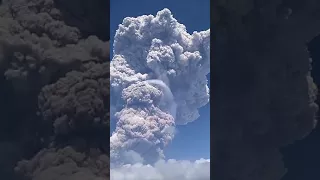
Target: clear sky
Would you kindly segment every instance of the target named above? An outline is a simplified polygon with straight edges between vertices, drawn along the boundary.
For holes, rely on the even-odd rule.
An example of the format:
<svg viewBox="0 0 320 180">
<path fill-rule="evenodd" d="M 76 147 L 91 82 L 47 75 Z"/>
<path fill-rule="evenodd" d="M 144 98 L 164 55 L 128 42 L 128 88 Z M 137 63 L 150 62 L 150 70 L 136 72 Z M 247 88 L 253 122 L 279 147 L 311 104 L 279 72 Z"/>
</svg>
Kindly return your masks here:
<svg viewBox="0 0 320 180">
<path fill-rule="evenodd" d="M 156 15 L 156 13 L 164 8 L 169 8 L 173 15 L 178 21 L 186 26 L 187 30 L 191 35 L 193 31 L 200 31 L 210 29 L 210 0 L 159 0 L 155 1 L 151 0 L 111 0 L 111 10 L 110 14 L 111 20 L 110 28 L 111 38 L 111 45 L 113 42 L 113 37 L 119 25 L 125 17 L 136 17 L 142 15 L 150 15 L 148 14 Z M 197 120 L 184 126 L 178 126 L 178 132 L 174 140 L 165 150 L 166 157 L 181 160 L 196 160 L 200 158 L 210 158 L 210 106 L 209 104 L 200 109 L 200 118 Z"/>
</svg>

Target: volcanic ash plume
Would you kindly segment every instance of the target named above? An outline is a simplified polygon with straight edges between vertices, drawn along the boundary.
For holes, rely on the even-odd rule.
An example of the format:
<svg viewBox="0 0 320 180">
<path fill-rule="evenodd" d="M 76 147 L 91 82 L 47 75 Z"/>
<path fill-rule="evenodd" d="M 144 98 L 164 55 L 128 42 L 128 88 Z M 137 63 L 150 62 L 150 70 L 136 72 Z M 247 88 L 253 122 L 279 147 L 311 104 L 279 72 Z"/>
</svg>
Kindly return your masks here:
<svg viewBox="0 0 320 180">
<path fill-rule="evenodd" d="M 123 20 L 118 29 L 114 38 L 114 56 L 110 66 L 111 100 L 112 110 L 115 110 L 116 129 L 110 138 L 110 145 L 111 161 L 113 164 L 124 163 L 135 163 L 139 162 L 148 163 L 153 163 L 164 157 L 163 152 L 163 148 L 174 138 L 174 129 L 175 125 L 183 125 L 196 120 L 199 116 L 198 109 L 209 102 L 209 90 L 206 76 L 210 71 L 210 57 L 209 53 L 210 45 L 210 29 L 205 31 L 195 32 L 192 35 L 188 34 L 184 25 L 177 22 L 168 9 L 164 9 L 158 12 L 156 16 L 150 15 L 144 15 L 136 18 L 128 17 Z"/>
</svg>

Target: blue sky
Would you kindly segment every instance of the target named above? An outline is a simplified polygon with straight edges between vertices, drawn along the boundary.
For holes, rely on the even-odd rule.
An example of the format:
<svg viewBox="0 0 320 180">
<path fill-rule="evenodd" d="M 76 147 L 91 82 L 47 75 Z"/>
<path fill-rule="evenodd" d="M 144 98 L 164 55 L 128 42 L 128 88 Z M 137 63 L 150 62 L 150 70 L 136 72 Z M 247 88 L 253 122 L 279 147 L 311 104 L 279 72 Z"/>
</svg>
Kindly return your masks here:
<svg viewBox="0 0 320 180">
<path fill-rule="evenodd" d="M 111 45 L 113 42 L 113 37 L 119 25 L 125 17 L 134 17 L 151 14 L 156 15 L 156 13 L 164 8 L 170 9 L 176 19 L 187 27 L 187 31 L 189 32 L 206 30 L 210 28 L 210 0 L 201 0 L 197 1 L 193 0 L 159 0 L 155 1 L 149 0 L 111 0 L 111 22 L 110 26 L 111 30 Z M 181 160 L 196 160 L 200 158 L 210 158 L 210 106 L 209 104 L 200 109 L 200 118 L 197 120 L 185 126 L 178 126 L 178 132 L 174 140 L 165 150 L 166 157 Z"/>
</svg>

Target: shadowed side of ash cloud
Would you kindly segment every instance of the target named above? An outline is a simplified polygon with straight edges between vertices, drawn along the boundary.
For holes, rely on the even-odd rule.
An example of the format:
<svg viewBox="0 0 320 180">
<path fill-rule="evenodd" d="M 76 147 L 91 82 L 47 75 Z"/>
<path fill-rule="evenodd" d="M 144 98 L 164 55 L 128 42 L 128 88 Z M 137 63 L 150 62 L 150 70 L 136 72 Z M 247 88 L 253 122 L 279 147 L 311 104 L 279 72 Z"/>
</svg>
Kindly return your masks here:
<svg viewBox="0 0 320 180">
<path fill-rule="evenodd" d="M 102 149 L 105 153 L 109 151 L 109 142 L 108 138 L 109 126 L 109 108 L 108 104 L 109 98 L 109 61 L 102 64 L 98 64 L 94 63 L 85 65 L 84 71 L 70 71 L 66 76 L 59 79 L 56 83 L 44 86 L 38 96 L 40 115 L 44 121 L 49 123 L 50 127 L 53 123 L 53 131 L 56 138 L 55 144 L 62 144 L 79 137 L 86 138 L 87 142 L 85 143 L 95 143 L 86 145 L 89 147 L 95 146 Z"/>
<path fill-rule="evenodd" d="M 0 175 L 7 179 L 51 179 L 107 179 L 109 171 L 109 143 L 109 105 L 109 31 L 108 22 L 109 2 L 100 0 L 93 3 L 87 0 L 66 2 L 57 0 L 15 0 L 9 1 L 3 0 L 0 6 L 0 88 L 1 105 L 0 138 L 1 154 Z M 84 156 L 78 160 L 78 156 Z M 14 170 L 15 165 L 17 174 Z"/>
<path fill-rule="evenodd" d="M 22 173 L 30 177 L 35 180 L 39 180 L 48 179 L 52 180 L 56 179 L 63 180 L 75 179 L 80 180 L 99 180 L 106 179 L 109 175 L 109 157 L 100 153 L 97 149 L 92 149 L 87 154 L 75 151 L 72 147 L 66 147 L 62 149 L 56 149 L 54 148 L 41 150 L 32 160 L 28 161 L 20 161 L 15 169 L 17 172 Z"/>
<path fill-rule="evenodd" d="M 317 122 L 315 117 L 319 107 L 315 102 L 317 94 L 317 88 L 312 79 L 310 72 L 311 63 L 307 45 L 320 31 L 320 17 L 318 11 L 320 3 L 312 0 L 303 1 L 284 1 L 280 0 L 268 1 L 251 1 L 247 0 L 240 4 L 236 0 L 227 2 L 218 0 L 213 3 L 214 9 L 213 28 L 213 63 L 212 76 L 216 84 L 212 86 L 213 95 L 212 108 L 212 127 L 213 137 L 211 142 L 213 151 L 211 160 L 213 169 L 212 179 L 257 180 L 280 180 L 286 172 L 279 149 L 307 136 L 314 128 Z"/>
<path fill-rule="evenodd" d="M 48 149 L 43 149 L 35 156 L 28 160 L 24 160 L 19 162 L 16 168 L 17 172 L 33 179 L 42 179 L 46 177 L 50 179 L 96 179 L 109 177 L 109 140 L 108 136 L 109 130 L 109 114 L 108 110 L 109 92 L 109 62 L 101 64 L 94 63 L 86 65 L 83 72 L 79 71 L 70 71 L 66 76 L 61 78 L 55 83 L 44 86 L 39 94 L 39 114 L 41 118 L 45 123 L 42 127 L 53 133 L 48 136 L 41 137 L 51 139 L 48 143 Z M 79 162 L 70 162 L 70 159 L 80 157 Z"/>
</svg>

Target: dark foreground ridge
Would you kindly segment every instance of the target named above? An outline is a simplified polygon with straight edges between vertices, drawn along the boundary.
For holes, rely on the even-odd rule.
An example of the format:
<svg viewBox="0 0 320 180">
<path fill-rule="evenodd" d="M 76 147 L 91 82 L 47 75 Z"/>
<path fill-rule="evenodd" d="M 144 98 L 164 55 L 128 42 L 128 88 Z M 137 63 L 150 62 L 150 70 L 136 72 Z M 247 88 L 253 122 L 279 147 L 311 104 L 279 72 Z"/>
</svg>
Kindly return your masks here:
<svg viewBox="0 0 320 180">
<path fill-rule="evenodd" d="M 279 149 L 295 142 L 309 135 L 316 125 L 316 113 L 319 107 L 315 102 L 317 94 L 317 89 L 310 74 L 311 60 L 307 47 L 307 43 L 317 36 L 320 31 L 320 1 L 310 0 L 301 1 L 295 0 L 263 0 L 251 1 L 247 0 L 241 1 L 236 0 L 228 1 L 217 0 L 211 2 L 214 7 L 212 19 L 213 44 L 212 79 L 214 83 L 212 90 L 213 99 L 212 104 L 212 151 L 212 179 L 227 180 L 280 180 L 287 170 L 282 159 Z"/>
<path fill-rule="evenodd" d="M 46 180 L 102 180 L 109 179 L 109 60 L 109 2 L 102 0 L 91 1 L 87 0 L 70 0 L 66 1 L 58 0 L 3 0 L 0 6 L 0 133 L 0 179 L 13 180 Z"/>
</svg>

